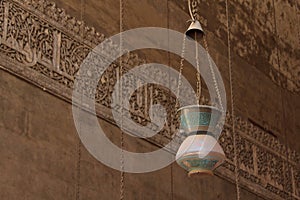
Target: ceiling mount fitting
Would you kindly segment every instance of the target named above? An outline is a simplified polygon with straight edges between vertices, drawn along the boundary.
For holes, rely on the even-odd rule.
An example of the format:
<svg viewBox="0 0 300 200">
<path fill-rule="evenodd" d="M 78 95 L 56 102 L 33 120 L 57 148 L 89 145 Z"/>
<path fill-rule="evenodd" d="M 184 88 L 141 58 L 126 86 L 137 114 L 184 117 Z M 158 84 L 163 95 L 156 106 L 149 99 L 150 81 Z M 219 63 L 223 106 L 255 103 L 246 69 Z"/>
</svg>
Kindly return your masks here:
<svg viewBox="0 0 300 200">
<path fill-rule="evenodd" d="M 191 19 L 191 23 L 189 27 L 185 33 L 188 37 L 195 39 L 196 38 L 202 38 L 205 33 L 204 32 L 202 27 L 200 23 L 193 15 L 192 9 L 191 6 L 191 2 L 192 1 L 188 0 L 188 3 L 189 11 Z"/>
</svg>

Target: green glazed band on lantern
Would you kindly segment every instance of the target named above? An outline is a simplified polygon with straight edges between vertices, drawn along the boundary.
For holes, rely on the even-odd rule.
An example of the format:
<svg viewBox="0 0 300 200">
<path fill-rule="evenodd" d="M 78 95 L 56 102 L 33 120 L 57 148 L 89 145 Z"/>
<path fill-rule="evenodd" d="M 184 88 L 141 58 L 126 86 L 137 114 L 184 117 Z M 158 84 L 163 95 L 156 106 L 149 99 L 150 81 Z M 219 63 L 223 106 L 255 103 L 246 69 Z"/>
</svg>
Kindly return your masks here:
<svg viewBox="0 0 300 200">
<path fill-rule="evenodd" d="M 206 134 L 214 136 L 214 131 L 220 119 L 222 114 L 220 110 L 215 107 L 211 106 L 199 105 L 189 105 L 191 106 L 186 106 L 179 109 L 178 112 L 180 112 L 180 129 L 184 131 L 187 135 L 197 135 Z"/>
</svg>

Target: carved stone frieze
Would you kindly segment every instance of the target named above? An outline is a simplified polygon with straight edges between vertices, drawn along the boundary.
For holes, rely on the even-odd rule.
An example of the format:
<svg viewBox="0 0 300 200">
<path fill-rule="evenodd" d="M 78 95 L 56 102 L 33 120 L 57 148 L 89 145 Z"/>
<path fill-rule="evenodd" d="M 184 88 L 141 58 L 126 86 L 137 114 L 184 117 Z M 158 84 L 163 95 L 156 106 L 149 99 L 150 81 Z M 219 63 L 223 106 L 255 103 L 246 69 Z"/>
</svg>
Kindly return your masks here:
<svg viewBox="0 0 300 200">
<path fill-rule="evenodd" d="M 299 93 L 300 89 L 299 70 L 299 36 L 297 26 L 298 19 L 297 16 L 297 2 L 283 1 L 277 1 L 267 0 L 256 2 L 234 0 L 228 1 L 229 11 L 229 17 L 232 48 L 233 52 L 244 60 L 250 63 L 267 76 L 277 85 L 293 93 Z M 205 26 L 213 25 L 211 24 L 207 25 L 207 20 L 204 18 L 211 19 L 212 16 L 217 18 L 214 22 L 219 24 L 212 30 L 222 41 L 227 36 L 227 32 L 225 2 L 221 1 L 192 0 L 192 11 L 194 16 Z M 250 21 L 249 16 L 253 16 Z M 242 41 L 239 37 L 243 37 Z"/>
<path fill-rule="evenodd" d="M 66 14 L 64 10 L 58 8 L 52 3 L 42 0 L 2 0 L 0 4 L 0 57 L 6 59 L 0 60 L 0 64 L 3 68 L 35 83 L 48 90 L 69 100 L 71 99 L 71 93 L 65 92 L 67 87 L 70 92 L 73 87 L 75 77 L 83 61 L 95 45 L 105 40 L 104 35 L 96 32 L 94 28 L 87 27 L 81 22 Z M 258 192 L 267 199 L 274 197 L 278 199 L 300 199 L 300 174 L 299 169 L 300 157 L 298 153 L 289 149 L 271 134 L 247 120 L 237 117 L 233 120 L 229 112 L 226 118 L 225 127 L 219 140 L 227 157 L 226 161 L 217 171 L 218 175 L 234 182 L 234 151 L 232 129 L 232 122 L 235 121 L 235 129 L 238 133 L 237 142 L 239 173 L 243 187 Z M 168 114 L 164 128 L 155 136 L 148 139 L 160 146 L 166 144 L 174 135 L 178 127 L 178 117 L 176 113 L 176 98 L 168 89 L 156 85 L 151 84 L 140 86 L 132 95 L 129 101 L 131 118 L 138 123 L 144 125 L 150 122 L 149 107 L 154 104 L 159 104 L 165 107 Z M 98 106 L 109 111 L 111 108 L 112 94 L 121 69 L 118 64 L 122 62 L 123 69 L 122 74 L 134 67 L 147 62 L 132 53 L 127 53 L 122 58 L 111 64 L 100 78 L 95 98 Z M 117 47 L 111 44 L 112 52 L 118 51 Z M 209 100 L 203 97 L 202 104 L 208 104 Z M 7 60 L 18 64 L 19 66 L 7 64 Z M 101 117 L 110 118 L 110 114 Z M 193 2 L 193 10 L 197 7 Z M 176 83 L 176 80 L 171 80 L 171 83 Z M 179 143 L 181 138 L 177 138 Z M 91 83 L 83 83 L 88 85 Z"/>
<path fill-rule="evenodd" d="M 71 77 L 74 77 L 79 69 L 80 66 L 82 62 L 86 57 L 91 50 L 90 48 L 84 45 L 81 45 L 80 43 L 64 34 L 60 34 L 61 36 L 60 45 L 59 66 L 59 70 L 68 75 Z"/>
<path fill-rule="evenodd" d="M 4 19 L 5 17 L 4 16 L 5 12 L 4 14 L 4 3 L 2 0 L 0 3 L 0 35 L 3 35 Z"/>
<path fill-rule="evenodd" d="M 293 189 L 294 187 L 294 192 L 296 196 L 300 196 L 300 172 L 299 168 L 293 168 L 293 175 L 295 176 L 292 176 L 294 180 L 293 181 L 294 185 Z"/>
</svg>

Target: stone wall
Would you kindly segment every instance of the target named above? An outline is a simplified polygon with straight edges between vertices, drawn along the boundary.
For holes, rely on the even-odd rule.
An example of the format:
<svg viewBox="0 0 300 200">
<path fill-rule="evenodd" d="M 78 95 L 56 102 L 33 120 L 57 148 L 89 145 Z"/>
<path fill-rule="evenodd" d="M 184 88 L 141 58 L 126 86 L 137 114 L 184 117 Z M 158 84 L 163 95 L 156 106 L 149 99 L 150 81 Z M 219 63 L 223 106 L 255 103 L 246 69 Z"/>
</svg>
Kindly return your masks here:
<svg viewBox="0 0 300 200">
<path fill-rule="evenodd" d="M 74 77 L 82 61 L 93 46 L 119 31 L 119 2 L 114 0 L 98 1 L 94 0 L 84 1 L 84 7 L 76 0 L 55 1 L 57 5 L 44 1 L 26 0 L 0 1 L 0 35 L 1 99 L 1 156 L 0 169 L 4 172 L 1 181 L 0 196 L 5 199 L 75 199 L 79 196 L 83 199 L 118 199 L 120 183 L 120 173 L 106 167 L 94 159 L 79 142 L 72 117 L 70 100 Z M 204 179 L 189 179 L 184 171 L 174 164 L 156 172 L 145 174 L 125 174 L 125 199 L 169 199 L 173 190 L 174 199 L 195 199 L 195 197 L 210 199 L 235 199 L 234 171 L 232 133 L 232 121 L 235 121 L 238 137 L 240 184 L 242 188 L 242 199 L 299 199 L 299 156 L 300 146 L 297 140 L 299 129 L 298 117 L 300 108 L 299 93 L 299 42 L 297 15 L 299 12 L 295 1 L 262 1 L 230 1 L 229 8 L 234 83 L 235 107 L 238 116 L 233 120 L 228 112 L 224 132 L 220 140 L 227 157 L 226 163 L 216 172 L 216 177 Z M 155 1 L 133 0 L 124 3 L 124 28 L 129 29 L 142 26 L 156 26 L 169 28 L 183 32 L 189 24 L 185 23 L 188 18 L 186 1 Z M 228 54 L 225 1 L 194 1 L 194 7 L 206 30 L 211 54 L 222 74 L 227 92 L 229 89 Z M 105 74 L 105 79 L 111 81 L 100 86 L 97 103 L 105 112 L 99 115 L 102 126 L 106 128 L 109 138 L 119 145 L 120 134 L 109 113 L 111 95 L 116 78 L 117 65 L 113 65 L 110 72 Z M 167 124 L 157 137 L 146 140 L 125 137 L 125 148 L 136 152 L 153 150 L 170 139 L 175 129 Z M 153 51 L 144 51 L 128 55 L 122 62 L 127 70 L 142 63 L 153 60 L 168 63 L 165 58 L 166 54 Z M 174 110 L 174 100 L 159 88 L 152 88 L 159 102 L 169 106 L 169 110 Z M 139 112 L 145 108 L 143 101 L 137 109 L 132 111 L 137 121 L 142 123 L 147 121 L 147 113 Z M 179 66 L 175 56 L 170 62 L 174 66 Z M 134 96 L 133 101 L 144 95 L 143 91 Z M 228 103 L 230 106 L 230 93 L 228 92 Z M 191 72 L 187 70 L 186 75 L 190 76 Z M 164 99 L 172 101 L 167 104 Z M 76 20 L 81 18 L 84 23 Z"/>
</svg>

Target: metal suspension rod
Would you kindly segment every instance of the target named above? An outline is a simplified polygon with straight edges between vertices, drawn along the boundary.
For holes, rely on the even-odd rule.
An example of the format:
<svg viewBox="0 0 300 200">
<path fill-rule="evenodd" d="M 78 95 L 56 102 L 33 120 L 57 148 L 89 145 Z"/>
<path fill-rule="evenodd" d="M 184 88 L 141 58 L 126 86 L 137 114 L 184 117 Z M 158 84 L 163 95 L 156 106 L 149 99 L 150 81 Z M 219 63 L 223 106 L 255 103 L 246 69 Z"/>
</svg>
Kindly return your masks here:
<svg viewBox="0 0 300 200">
<path fill-rule="evenodd" d="M 194 20 L 195 22 L 195 19 L 192 12 L 191 4 L 191 0 L 188 0 L 188 4 L 190 16 L 193 22 Z"/>
</svg>

